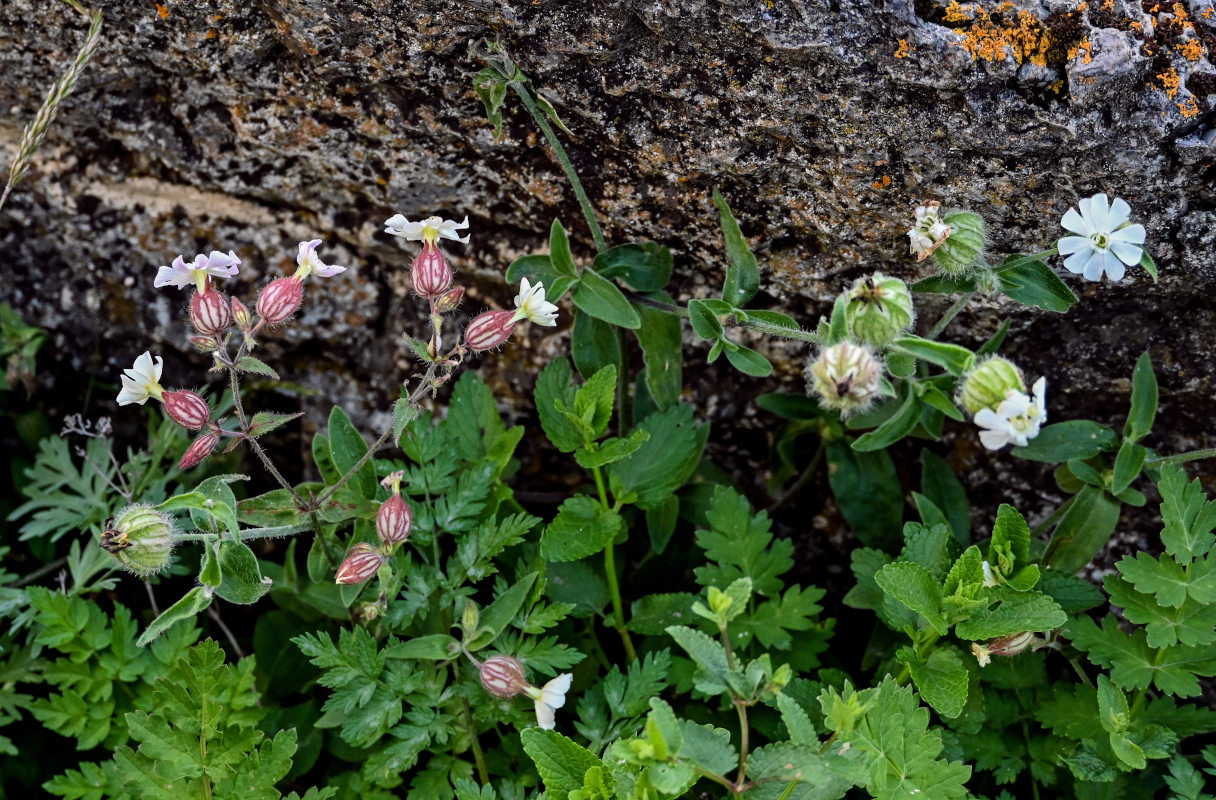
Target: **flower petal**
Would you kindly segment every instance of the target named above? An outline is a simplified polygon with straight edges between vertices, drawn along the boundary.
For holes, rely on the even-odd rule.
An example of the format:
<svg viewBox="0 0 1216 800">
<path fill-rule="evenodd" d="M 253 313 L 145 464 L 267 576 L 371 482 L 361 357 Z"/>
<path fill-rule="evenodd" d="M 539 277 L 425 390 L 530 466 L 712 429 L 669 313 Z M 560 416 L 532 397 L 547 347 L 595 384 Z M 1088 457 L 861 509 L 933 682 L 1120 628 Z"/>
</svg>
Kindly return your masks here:
<svg viewBox="0 0 1216 800">
<path fill-rule="evenodd" d="M 1079 251 L 1067 257 L 1064 262 L 1064 267 L 1074 274 L 1079 274 L 1083 272 L 1086 264 L 1094 253 L 1093 248 L 1088 248 Z"/>
<path fill-rule="evenodd" d="M 1117 228 L 1129 219 L 1131 209 L 1127 202 L 1121 198 L 1116 197 L 1112 202 L 1108 218 L 1108 223 L 1112 229 Z"/>
<path fill-rule="evenodd" d="M 1120 242 L 1139 245 L 1144 243 L 1146 235 L 1144 226 L 1140 224 L 1133 224 L 1117 229 L 1110 234 L 1111 241 Z"/>
<path fill-rule="evenodd" d="M 1090 198 L 1090 208 L 1089 219 L 1095 230 L 1095 231 L 1106 232 L 1112 231 L 1112 227 L 1109 223 L 1109 208 L 1108 199 L 1105 193 L 1100 193 Z"/>
<path fill-rule="evenodd" d="M 1062 227 L 1074 233 L 1087 237 L 1093 232 L 1093 228 L 1083 214 L 1079 214 L 1075 208 L 1069 208 L 1062 219 L 1061 222 Z M 1088 204 L 1088 200 L 1081 200 L 1082 208 L 1083 213 Z"/>
<path fill-rule="evenodd" d="M 982 445 L 989 450 L 999 450 L 1009 443 L 1009 435 L 1007 431 L 1002 430 L 998 431 L 994 430 L 981 430 L 979 435 Z"/>
<path fill-rule="evenodd" d="M 1134 266 L 1140 262 L 1142 253 L 1142 248 L 1136 245 L 1123 242 L 1112 241 L 1110 245 L 1110 250 L 1120 261 L 1129 266 Z"/>
<path fill-rule="evenodd" d="M 1103 255 L 1103 268 L 1110 280 L 1115 281 L 1121 280 L 1125 274 L 1125 267 L 1113 253 L 1108 252 Z"/>
<path fill-rule="evenodd" d="M 1082 272 L 1083 277 L 1089 281 L 1097 281 L 1102 278 L 1104 271 L 1104 262 L 1106 254 L 1100 251 L 1094 251 L 1085 262 Z"/>
<path fill-rule="evenodd" d="M 1057 244 L 1057 248 L 1060 255 L 1066 256 L 1091 247 L 1092 245 L 1091 240 L 1086 237 L 1078 236 L 1065 236 L 1058 240 Z"/>
</svg>

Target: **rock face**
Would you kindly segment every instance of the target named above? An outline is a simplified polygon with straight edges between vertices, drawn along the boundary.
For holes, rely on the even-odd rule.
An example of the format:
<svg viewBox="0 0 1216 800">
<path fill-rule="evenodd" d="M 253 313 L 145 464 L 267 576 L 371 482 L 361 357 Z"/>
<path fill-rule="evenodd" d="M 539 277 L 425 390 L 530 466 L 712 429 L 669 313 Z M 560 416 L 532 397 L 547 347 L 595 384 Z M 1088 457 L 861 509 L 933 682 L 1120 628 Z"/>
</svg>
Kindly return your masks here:
<svg viewBox="0 0 1216 800">
<path fill-rule="evenodd" d="M 400 331 L 421 332 L 423 309 L 407 294 L 410 249 L 381 231 L 390 214 L 471 216 L 472 245 L 449 248 L 468 288 L 467 311 L 511 304 L 501 273 L 515 256 L 542 249 L 552 218 L 562 218 L 581 257 L 593 252 L 572 194 L 526 113 L 509 97 L 504 136 L 496 141 L 473 89 L 468 43 L 484 36 L 501 42 L 574 132 L 567 145 L 613 243 L 651 238 L 676 253 L 676 291 L 701 296 L 719 285 L 725 260 L 710 191 L 721 186 L 761 260 L 763 292 L 754 305 L 786 311 L 810 326 L 849 281 L 874 268 L 910 280 L 927 272 L 907 254 L 905 232 L 921 197 L 980 212 L 987 219 L 992 257 L 1054 245 L 1061 215 L 1080 198 L 1103 190 L 1129 199 L 1162 273 L 1159 285 L 1135 269 L 1119 284 L 1086 284 L 1065 276 L 1082 300 L 1068 316 L 1052 315 L 993 299 L 976 301 L 945 337 L 975 345 L 1013 315 L 1006 352 L 1032 375 L 1048 375 L 1054 420 L 1086 415 L 1121 422 L 1134 358 L 1151 349 L 1163 388 L 1159 432 L 1150 443 L 1167 450 L 1216 445 L 1215 305 L 1216 125 L 1212 111 L 1216 22 L 1211 0 L 959 3 L 802 0 L 640 2 L 299 0 L 125 2 L 95 0 L 105 17 L 105 42 L 64 106 L 29 175 L 0 213 L 0 242 L 8 267 L 0 298 L 54 333 L 42 363 L 67 411 L 88 376 L 108 384 L 146 348 L 166 354 L 165 385 L 199 385 L 208 362 L 186 344 L 185 293 L 151 288 L 155 269 L 180 254 L 233 249 L 245 262 L 234 292 L 245 297 L 293 268 L 296 242 L 322 237 L 321 257 L 352 269 L 311 287 L 295 323 L 264 339 L 262 356 L 293 383 L 316 387 L 365 420 L 387 404 L 410 367 Z M 7 165 L 46 88 L 72 58 L 85 30 L 77 14 L 44 0 L 7 0 L 0 9 L 0 148 Z M 736 378 L 689 342 L 687 380 L 728 442 L 739 427 L 772 428 L 774 421 L 748 405 L 758 391 L 799 390 L 804 348 L 759 343 L 779 364 L 775 379 Z M 528 394 L 535 364 L 566 347 L 562 337 L 533 328 L 499 358 L 482 360 L 484 374 L 504 389 Z M 950 298 L 920 301 L 921 324 L 931 325 Z M 265 397 L 271 407 L 315 402 L 290 392 Z M 111 392 L 98 390 L 92 413 L 111 413 Z"/>
</svg>

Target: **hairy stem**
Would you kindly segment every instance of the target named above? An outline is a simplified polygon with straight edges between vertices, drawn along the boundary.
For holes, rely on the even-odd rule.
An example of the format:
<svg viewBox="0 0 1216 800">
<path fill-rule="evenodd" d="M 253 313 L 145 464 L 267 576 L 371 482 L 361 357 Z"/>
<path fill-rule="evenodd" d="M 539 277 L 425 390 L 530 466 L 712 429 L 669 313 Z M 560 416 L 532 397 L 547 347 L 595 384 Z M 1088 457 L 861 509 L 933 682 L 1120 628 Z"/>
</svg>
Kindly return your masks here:
<svg viewBox="0 0 1216 800">
<path fill-rule="evenodd" d="M 734 703 L 738 713 L 740 728 L 741 732 L 739 766 L 735 781 L 736 787 L 742 786 L 745 780 L 749 747 L 750 729 L 747 711 L 747 703 L 740 698 L 736 697 Z M 736 794 L 740 793 L 736 789 Z"/>
<path fill-rule="evenodd" d="M 732 322 L 723 322 L 723 326 L 743 328 L 778 337 L 817 344 L 820 340 L 818 335 L 814 332 L 767 323 L 754 319 L 740 320 L 729 314 Z M 623 294 L 633 303 L 661 310 L 682 318 L 687 318 L 690 314 L 684 306 L 653 299 L 628 289 L 622 289 Z"/>
<path fill-rule="evenodd" d="M 931 340 L 937 338 L 947 326 L 966 306 L 975 296 L 976 292 L 970 292 L 963 295 L 948 308 L 941 318 L 937 321 L 924 338 Z"/>
<path fill-rule="evenodd" d="M 1146 458 L 1145 462 L 1145 466 L 1158 466 L 1172 464 L 1177 464 L 1197 460 L 1216 457 L 1216 448 L 1205 449 L 1190 451 L 1170 456 L 1161 456 Z"/>
<path fill-rule="evenodd" d="M 608 249 L 605 239 L 595 215 L 594 209 L 571 161 L 552 127 L 550 125 L 543 110 L 538 106 L 523 83 L 518 80 L 512 80 L 507 82 L 520 98 L 552 148 L 577 198 L 598 252 L 602 253 Z"/>
<path fill-rule="evenodd" d="M 468 701 L 465 697 L 460 696 L 460 703 L 464 720 L 469 737 L 480 782 L 483 786 L 490 785 L 490 777 L 485 760 L 485 756 L 480 744 L 476 727 Z M 458 681 L 460 677 L 457 665 L 453 661 L 452 668 Z"/>
</svg>

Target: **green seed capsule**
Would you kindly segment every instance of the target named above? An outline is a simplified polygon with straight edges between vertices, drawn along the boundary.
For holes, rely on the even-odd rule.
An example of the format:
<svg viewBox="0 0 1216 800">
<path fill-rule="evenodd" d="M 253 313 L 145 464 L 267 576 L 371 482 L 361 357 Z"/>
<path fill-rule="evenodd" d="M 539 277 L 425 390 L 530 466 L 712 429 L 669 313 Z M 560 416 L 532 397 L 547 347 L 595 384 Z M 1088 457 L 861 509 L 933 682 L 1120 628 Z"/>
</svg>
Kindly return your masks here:
<svg viewBox="0 0 1216 800">
<path fill-rule="evenodd" d="M 113 555 L 124 568 L 143 578 L 161 571 L 168 565 L 173 547 L 174 524 L 172 518 L 163 512 L 146 505 L 128 506 L 109 520 L 101 538 L 101 546 Z"/>
<path fill-rule="evenodd" d="M 883 346 L 897 338 L 911 326 L 914 318 L 913 301 L 907 286 L 902 280 L 877 273 L 856 282 L 850 292 L 845 315 L 853 338 L 875 346 Z"/>
<path fill-rule="evenodd" d="M 961 399 L 964 406 L 973 414 L 985 408 L 996 409 L 1006 398 L 1006 394 L 1011 390 L 1026 392 L 1026 387 L 1021 370 L 1011 362 L 1003 358 L 994 356 L 979 363 L 965 376 L 961 392 Z"/>
</svg>

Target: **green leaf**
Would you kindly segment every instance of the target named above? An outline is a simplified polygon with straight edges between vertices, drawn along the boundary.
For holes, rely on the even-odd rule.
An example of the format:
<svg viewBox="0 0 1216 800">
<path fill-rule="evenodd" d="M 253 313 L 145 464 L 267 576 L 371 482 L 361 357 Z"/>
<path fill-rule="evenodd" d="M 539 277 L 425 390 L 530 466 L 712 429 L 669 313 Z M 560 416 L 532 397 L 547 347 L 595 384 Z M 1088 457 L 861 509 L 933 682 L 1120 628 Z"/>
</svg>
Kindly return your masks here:
<svg viewBox="0 0 1216 800">
<path fill-rule="evenodd" d="M 1167 553 L 1183 565 L 1209 552 L 1216 543 L 1216 501 L 1208 501 L 1198 479 L 1187 483 L 1187 473 L 1179 465 L 1167 465 L 1162 468 L 1158 487 L 1162 497 L 1161 510 L 1164 527 L 1161 537 Z"/>
<path fill-rule="evenodd" d="M 270 581 L 262 577 L 257 557 L 245 543 L 225 539 L 218 544 L 218 559 L 222 575 L 222 582 L 215 590 L 215 594 L 227 601 L 235 604 L 248 605 L 254 603 L 270 590 Z"/>
<path fill-rule="evenodd" d="M 1202 693 L 1198 677 L 1216 675 L 1216 646 L 1193 647 L 1177 646 L 1155 649 L 1148 645 L 1145 631 L 1141 628 L 1129 634 L 1119 629 L 1119 623 L 1113 614 L 1103 618 L 1101 629 L 1091 618 L 1084 616 L 1072 619 L 1065 633 L 1077 648 L 1087 653 L 1091 662 L 1111 670 L 1111 679 L 1127 690 L 1140 690 L 1153 684 L 1162 692 L 1180 697 L 1192 697 Z"/>
<path fill-rule="evenodd" d="M 1155 418 L 1158 404 L 1158 387 L 1149 352 L 1147 351 L 1139 357 L 1133 372 L 1131 405 L 1124 429 L 1124 435 L 1130 442 L 1138 441 L 1150 432 Z"/>
<path fill-rule="evenodd" d="M 732 347 L 728 346 L 725 351 L 728 360 L 736 369 L 745 374 L 756 377 L 766 377 L 772 373 L 773 369 L 772 365 L 766 358 L 755 351 L 742 345 L 736 344 Z"/>
<path fill-rule="evenodd" d="M 605 509 L 595 500 L 587 496 L 577 495 L 564 500 L 556 517 L 546 528 L 541 541 L 541 554 L 548 561 L 560 562 L 573 561 L 601 552 L 613 540 L 623 527 L 623 520 L 616 512 Z"/>
<path fill-rule="evenodd" d="M 287 413 L 269 412 L 256 412 L 250 419 L 250 435 L 256 438 L 277 428 L 299 417 L 303 416 L 304 412 Z"/>
<path fill-rule="evenodd" d="M 609 366 L 620 369 L 622 361 L 621 343 L 616 329 L 610 324 L 579 310 L 575 310 L 571 344 L 571 354 L 579 374 L 586 378 Z"/>
<path fill-rule="evenodd" d="M 655 554 L 660 555 L 664 552 L 675 530 L 678 519 L 680 505 L 678 495 L 672 494 L 661 504 L 645 512 L 647 527 L 651 543 L 651 549 Z"/>
<path fill-rule="evenodd" d="M 1161 648 L 1180 643 L 1186 646 L 1200 646 L 1216 643 L 1216 606 L 1199 603 L 1188 597 L 1179 608 L 1161 607 L 1150 596 L 1139 593 L 1126 581 L 1119 576 L 1107 575 L 1104 580 L 1104 585 L 1113 605 L 1123 608 L 1124 616 L 1132 622 L 1146 626 L 1147 642 L 1150 647 Z"/>
<path fill-rule="evenodd" d="M 1072 420 L 1043 427 L 1038 435 L 1025 446 L 1012 448 L 1012 454 L 1024 459 L 1053 463 L 1063 463 L 1075 458 L 1086 459 L 1105 451 L 1114 450 L 1118 443 L 1118 438 L 1113 430 L 1089 420 Z"/>
<path fill-rule="evenodd" d="M 1074 496 L 1068 509 L 1058 523 L 1047 546 L 1042 563 L 1066 573 L 1074 574 L 1087 565 L 1109 540 L 1118 521 L 1121 505 L 1119 501 L 1099 489 L 1086 485 Z"/>
<path fill-rule="evenodd" d="M 722 299 L 733 306 L 743 306 L 754 297 L 759 288 L 759 274 L 755 257 L 747 245 L 736 220 L 729 206 L 716 187 L 713 192 L 713 199 L 720 212 L 720 221 L 725 241 L 727 254 L 733 266 L 728 267 L 723 289 Z"/>
<path fill-rule="evenodd" d="M 593 767 L 605 767 L 604 763 L 592 753 L 566 737 L 554 731 L 537 728 L 527 728 L 519 734 L 523 749 L 532 760 L 544 784 L 547 796 L 555 800 L 567 800 L 569 793 L 581 789 L 584 785 L 584 774 Z"/>
<path fill-rule="evenodd" d="M 838 507 L 857 538 L 868 546 L 888 548 L 898 543 L 901 529 L 903 504 L 901 484 L 894 464 L 887 451 L 855 452 L 844 441 L 827 442 L 826 451 L 828 480 Z"/>
<path fill-rule="evenodd" d="M 596 440 L 603 435 L 612 416 L 617 384 L 617 369 L 615 365 L 610 365 L 594 373 L 576 393 L 573 406 L 574 413 L 587 422 Z"/>
<path fill-rule="evenodd" d="M 910 287 L 914 292 L 923 293 L 958 294 L 972 292 L 977 289 L 974 279 L 961 276 L 954 276 L 943 274 L 934 275 L 916 282 Z"/>
<path fill-rule="evenodd" d="M 922 398 L 927 405 L 939 411 L 944 415 L 958 421 L 963 421 L 966 417 L 948 396 L 933 384 L 925 383 L 920 386 Z"/>
<path fill-rule="evenodd" d="M 941 614 L 942 602 L 941 587 L 928 571 L 918 564 L 907 562 L 891 562 L 875 573 L 875 579 L 879 586 L 885 593 L 924 618 L 939 635 L 946 635 L 948 628 Z"/>
<path fill-rule="evenodd" d="M 659 409 L 664 410 L 677 403 L 682 386 L 682 332 L 679 317 L 661 310 L 642 305 L 638 309 L 642 323 L 634 333 L 642 350 L 646 376 L 646 386 Z M 669 303 L 673 300 L 666 293 L 656 292 L 645 296 L 655 300 Z"/>
<path fill-rule="evenodd" d="M 824 414 L 818 403 L 804 394 L 771 393 L 759 395 L 755 399 L 756 405 L 765 410 L 781 418 L 799 421 L 817 420 L 823 418 Z"/>
<path fill-rule="evenodd" d="M 1007 334 L 1011 324 L 1011 318 L 1006 317 L 998 329 L 976 352 L 977 357 L 980 357 L 993 354 L 999 349 Z"/>
<path fill-rule="evenodd" d="M 718 340 L 723 334 L 723 326 L 717 315 L 710 308 L 707 300 L 693 299 L 688 302 L 689 319 L 694 331 L 703 340 Z"/>
<path fill-rule="evenodd" d="M 569 243 L 568 237 L 559 219 L 555 219 L 551 225 L 550 238 L 550 250 L 549 257 L 555 270 L 561 275 L 571 278 L 576 278 L 579 273 L 574 262 Z"/>
<path fill-rule="evenodd" d="M 753 513 L 745 497 L 733 489 L 723 486 L 716 486 L 706 516 L 712 530 L 697 530 L 697 544 L 705 550 L 705 558 L 712 563 L 693 570 L 699 584 L 724 589 L 739 578 L 749 578 L 755 591 L 766 597 L 776 596 L 785 584 L 779 577 L 793 566 L 793 545 L 786 539 L 774 539 L 770 529 L 771 524 L 767 512 Z"/>
<path fill-rule="evenodd" d="M 944 460 L 926 449 L 921 452 L 922 469 L 921 480 L 922 491 L 946 516 L 955 539 L 965 546 L 971 540 L 971 528 L 970 509 L 965 490 L 955 474 Z"/>
<path fill-rule="evenodd" d="M 641 320 L 637 312 L 614 283 L 601 275 L 591 268 L 587 268 L 582 271 L 581 281 L 572 296 L 572 302 L 581 310 L 599 319 L 617 326 L 632 329 L 640 328 Z"/>
<path fill-rule="evenodd" d="M 919 398 L 914 392 L 908 391 L 906 396 L 894 414 L 874 430 L 860 436 L 851 444 L 854 451 L 863 452 L 882 450 L 911 433 L 919 420 L 922 408 Z"/>
<path fill-rule="evenodd" d="M 1147 762 L 1143 750 L 1127 736 L 1123 734 L 1111 733 L 1109 739 L 1112 750 L 1117 758 L 1124 764 L 1137 770 L 1145 769 Z"/>
<path fill-rule="evenodd" d="M 916 358 L 941 366 L 953 375 L 960 376 L 975 364 L 975 355 L 965 347 L 926 339 L 912 335 L 905 335 L 891 343 L 890 347 L 895 350 L 904 352 Z"/>
<path fill-rule="evenodd" d="M 1148 453 L 1147 449 L 1130 441 L 1125 440 L 1118 451 L 1115 461 L 1111 482 L 1111 492 L 1117 495 L 1126 490 L 1135 479 L 1139 476 Z"/>
<path fill-rule="evenodd" d="M 1154 261 L 1146 250 L 1142 250 L 1142 255 L 1139 264 L 1142 267 L 1148 272 L 1154 281 L 1154 283 L 1158 282 L 1158 271 Z"/>
<path fill-rule="evenodd" d="M 1127 730 L 1131 722 L 1130 710 L 1126 697 L 1121 689 L 1117 686 L 1104 674 L 1099 674 L 1097 678 L 1097 697 L 1099 713 L 1099 719 L 1104 730 L 1110 733 L 1119 733 Z"/>
<path fill-rule="evenodd" d="M 912 647 L 903 647 L 897 653 L 896 660 L 908 667 L 911 676 L 923 700 L 942 716 L 948 718 L 956 718 L 961 714 L 966 704 L 968 694 L 969 674 L 961 656 L 955 648 L 946 646 L 934 649 L 927 659 L 921 659 Z"/>
<path fill-rule="evenodd" d="M 623 280 L 638 292 L 657 292 L 665 287 L 670 279 L 672 271 L 672 257 L 669 249 L 651 242 L 625 244 L 612 247 L 597 256 L 592 266 L 606 278 Z"/>
<path fill-rule="evenodd" d="M 571 367 L 566 359 L 558 358 L 548 364 L 541 372 L 536 381 L 534 399 L 542 427 L 550 442 L 562 452 L 571 453 L 584 445 L 585 440 L 581 429 L 558 410 L 562 407 L 572 408 L 576 394 Z"/>
<path fill-rule="evenodd" d="M 1053 569 L 1047 568 L 1040 571 L 1040 576 L 1035 588 L 1048 595 L 1060 605 L 1067 614 L 1074 615 L 1101 606 L 1106 602 L 1100 590 L 1087 580 Z"/>
<path fill-rule="evenodd" d="M 147 646 L 154 639 L 179 622 L 192 619 L 207 608 L 211 602 L 211 595 L 208 589 L 202 586 L 193 588 L 183 597 L 154 620 L 137 640 L 137 645 L 141 647 Z"/>
<path fill-rule="evenodd" d="M 1018 592 L 1008 588 L 999 587 L 989 590 L 989 599 L 998 601 L 995 607 L 984 606 L 973 611 L 970 618 L 959 622 L 955 628 L 956 635 L 962 639 L 974 641 L 996 638 L 1023 632 L 1047 632 L 1063 626 L 1067 621 L 1067 615 L 1053 599 L 1037 591 Z"/>
<path fill-rule="evenodd" d="M 501 592 L 481 613 L 480 626 L 493 632 L 487 641 L 475 640 L 480 647 L 488 646 L 499 635 L 505 631 L 523 606 L 538 576 L 537 571 L 527 574 L 505 591 Z"/>
<path fill-rule="evenodd" d="M 1127 556 L 1117 563 L 1118 571 L 1141 593 L 1154 595 L 1161 605 L 1174 608 L 1180 608 L 1186 600 L 1190 585 L 1189 570 L 1185 571 L 1182 565 L 1167 557 L 1155 558 L 1143 552 L 1139 552 L 1135 557 Z"/>
<path fill-rule="evenodd" d="M 619 499 L 634 496 L 633 502 L 640 508 L 647 510 L 658 506 L 687 480 L 700 461 L 709 432 L 709 425 L 695 425 L 692 405 L 680 403 L 662 412 L 651 414 L 638 427 L 649 433 L 650 438 L 633 454 L 609 466 L 609 477 L 614 497 Z"/>
<path fill-rule="evenodd" d="M 392 644 L 384 649 L 383 656 L 387 659 L 408 659 L 446 661 L 460 656 L 459 644 L 452 636 L 445 634 L 432 634 L 412 638 L 405 641 Z"/>
<path fill-rule="evenodd" d="M 330 451 L 335 465 L 341 474 L 346 474 L 367 452 L 368 446 L 344 410 L 335 405 L 329 416 L 328 429 Z M 363 498 L 370 500 L 375 499 L 378 487 L 373 461 L 369 459 L 354 475 L 349 482 Z"/>
<path fill-rule="evenodd" d="M 500 139 L 502 135 L 503 122 L 501 108 L 505 99 L 506 89 L 506 81 L 498 70 L 492 67 L 488 67 L 483 69 L 474 76 L 474 86 L 476 95 L 483 102 L 488 120 L 492 125 L 495 139 Z"/>
<path fill-rule="evenodd" d="M 1007 504 L 1000 504 L 997 515 L 989 548 L 989 559 L 1002 568 L 1002 573 L 1006 575 L 1012 574 L 1014 568 L 1026 565 L 1029 560 L 1030 533 L 1029 527 L 1024 518 L 1015 508 Z M 997 560 L 1002 557 L 1011 558 L 1011 563 L 1003 564 Z"/>
<path fill-rule="evenodd" d="M 721 694 L 727 691 L 727 677 L 729 670 L 727 666 L 726 654 L 721 643 L 701 632 L 684 626 L 670 626 L 665 630 L 688 654 L 699 668 L 694 678 L 694 684 L 698 690 L 711 695 Z"/>
<path fill-rule="evenodd" d="M 698 597 L 692 593 L 680 592 L 681 593 L 650 594 L 633 601 L 628 626 L 631 631 L 649 636 L 662 635 L 667 627 L 684 622 L 692 621 L 694 616 L 691 607 Z"/>
<path fill-rule="evenodd" d="M 505 278 L 508 283 L 516 284 L 526 277 L 532 285 L 543 284 L 546 290 L 546 297 L 549 302 L 556 303 L 571 289 L 578 286 L 579 278 L 560 271 L 547 253 L 518 257 L 507 269 Z"/>
<path fill-rule="evenodd" d="M 637 451 L 649 438 L 649 433 L 642 429 L 636 429 L 627 438 L 613 437 L 598 443 L 593 442 L 576 451 L 575 456 L 579 465 L 586 469 L 592 469 L 617 462 Z"/>
<path fill-rule="evenodd" d="M 234 365 L 236 369 L 242 372 L 257 374 L 276 380 L 280 379 L 279 375 L 268 365 L 259 359 L 246 355 L 239 359 Z"/>
<path fill-rule="evenodd" d="M 1078 299 L 1065 283 L 1043 262 L 1024 255 L 1008 256 L 996 272 L 1001 282 L 1002 291 L 1012 299 L 1022 304 L 1060 313 L 1066 312 Z"/>
</svg>

